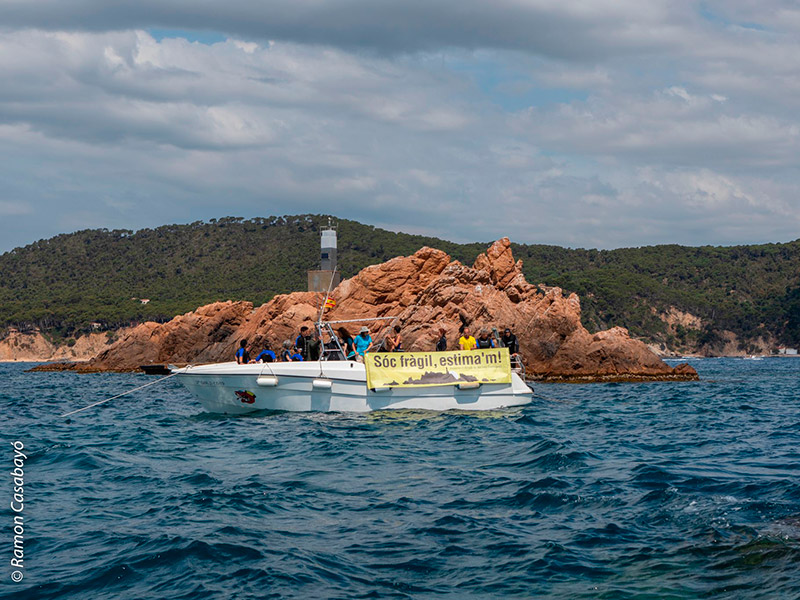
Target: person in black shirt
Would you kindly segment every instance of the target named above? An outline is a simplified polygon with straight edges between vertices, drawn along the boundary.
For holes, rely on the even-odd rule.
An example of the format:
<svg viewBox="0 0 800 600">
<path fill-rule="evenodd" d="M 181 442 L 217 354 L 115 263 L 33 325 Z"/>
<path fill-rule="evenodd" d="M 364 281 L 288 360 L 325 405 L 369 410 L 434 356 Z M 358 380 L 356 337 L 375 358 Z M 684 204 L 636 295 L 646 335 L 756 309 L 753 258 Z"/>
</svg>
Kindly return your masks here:
<svg viewBox="0 0 800 600">
<path fill-rule="evenodd" d="M 436 351 L 447 351 L 447 342 L 445 334 L 445 329 L 440 327 L 439 332 L 439 338 L 436 344 Z"/>
<path fill-rule="evenodd" d="M 511 369 L 520 369 L 522 366 L 521 358 L 519 354 L 519 344 L 515 335 L 511 332 L 510 328 L 505 328 L 503 336 L 501 338 L 501 344 L 509 349 Z"/>
<path fill-rule="evenodd" d="M 480 349 L 484 349 L 493 348 L 494 344 L 493 340 L 489 336 L 489 331 L 485 328 L 481 330 L 479 336 L 476 341 L 476 347 Z"/>
<path fill-rule="evenodd" d="M 302 326 L 300 329 L 300 333 L 295 340 L 294 345 L 304 360 L 309 360 L 308 346 L 312 339 L 310 331 L 307 326 Z"/>
<path fill-rule="evenodd" d="M 506 328 L 502 337 L 501 336 L 501 341 L 503 346 L 508 348 L 511 355 L 517 354 L 519 351 L 519 345 L 516 336 L 511 332 L 510 328 Z"/>
</svg>

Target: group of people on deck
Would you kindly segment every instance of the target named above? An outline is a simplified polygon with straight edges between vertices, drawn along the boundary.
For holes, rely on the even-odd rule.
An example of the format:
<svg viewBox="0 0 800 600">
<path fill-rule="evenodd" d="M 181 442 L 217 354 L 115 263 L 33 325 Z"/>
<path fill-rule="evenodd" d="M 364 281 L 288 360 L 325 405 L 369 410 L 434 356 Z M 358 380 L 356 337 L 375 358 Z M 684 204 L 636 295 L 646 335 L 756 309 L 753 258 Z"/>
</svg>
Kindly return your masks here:
<svg viewBox="0 0 800 600">
<path fill-rule="evenodd" d="M 404 352 L 400 326 L 394 326 L 389 334 L 376 346 L 367 326 L 363 326 L 354 338 L 345 327 L 340 327 L 337 331 L 339 337 L 323 342 L 318 333 L 307 326 L 301 326 L 299 335 L 293 341 L 284 340 L 279 356 L 271 349 L 268 342 L 264 342 L 262 351 L 252 360 L 247 349 L 247 340 L 242 340 L 235 356 L 238 364 L 275 362 L 314 361 L 319 360 L 325 349 L 328 360 L 350 360 L 362 362 L 366 353 L 371 351 L 392 352 Z M 473 337 L 468 326 L 463 326 L 458 342 L 458 349 L 466 351 L 499 347 L 507 347 L 512 357 L 519 353 L 519 343 L 510 328 L 506 327 L 502 336 L 490 337 L 490 331 L 484 327 L 480 330 L 477 338 Z M 445 328 L 439 328 L 435 338 L 435 351 L 448 351 L 448 344 Z"/>
<path fill-rule="evenodd" d="M 485 349 L 498 347 L 504 347 L 508 348 L 510 354 L 517 354 L 519 350 L 519 345 L 516 337 L 512 332 L 510 328 L 505 328 L 503 335 L 497 341 L 490 336 L 490 331 L 485 328 L 481 329 L 477 339 L 471 335 L 469 327 L 465 326 L 459 339 L 459 348 L 462 350 Z M 442 350 L 446 349 L 446 339 L 444 341 Z M 437 350 L 439 350 L 439 345 L 437 342 Z"/>
</svg>

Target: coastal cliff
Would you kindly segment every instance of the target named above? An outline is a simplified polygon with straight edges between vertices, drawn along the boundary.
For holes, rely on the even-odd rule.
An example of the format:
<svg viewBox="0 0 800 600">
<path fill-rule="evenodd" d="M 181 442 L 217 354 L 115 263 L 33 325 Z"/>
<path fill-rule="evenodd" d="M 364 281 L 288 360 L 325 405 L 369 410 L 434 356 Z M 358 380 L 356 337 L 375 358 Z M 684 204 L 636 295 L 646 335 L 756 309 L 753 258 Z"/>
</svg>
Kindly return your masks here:
<svg viewBox="0 0 800 600">
<path fill-rule="evenodd" d="M 0 362 L 31 362 L 54 361 L 86 361 L 96 356 L 115 341 L 119 336 L 123 336 L 129 329 L 125 328 L 112 332 L 95 332 L 82 335 L 72 340 L 68 343 L 55 344 L 39 331 L 27 332 L 21 332 L 15 329 L 5 331 L 0 339 Z"/>
<path fill-rule="evenodd" d="M 482 327 L 512 328 L 519 340 L 528 378 L 536 380 L 571 381 L 672 379 L 677 380 L 697 380 L 697 373 L 687 364 L 672 368 L 655 355 L 643 342 L 630 337 L 626 329 L 618 327 L 592 334 L 581 323 L 581 304 L 576 294 L 565 296 L 560 288 L 528 283 L 522 273 L 522 261 L 515 261 L 507 237 L 495 242 L 469 266 L 453 260 L 443 251 L 425 246 L 410 256 L 397 258 L 361 270 L 357 275 L 342 282 L 331 295 L 337 305 L 326 312 L 325 319 L 342 320 L 391 316 L 395 319 L 369 324 L 374 338 L 382 338 L 393 325 L 400 325 L 406 350 L 431 350 L 439 327 L 444 328 L 451 348 L 456 346 L 460 326 L 469 325 L 475 333 Z M 134 328 L 89 361 L 64 367 L 82 372 L 135 370 L 149 363 L 195 364 L 230 360 L 243 338 L 255 350 L 267 343 L 276 349 L 284 339 L 294 339 L 300 326 L 316 320 L 323 295 L 306 291 L 280 295 L 255 309 L 250 302 L 219 302 L 207 305 L 162 324 L 147 322 Z"/>
</svg>

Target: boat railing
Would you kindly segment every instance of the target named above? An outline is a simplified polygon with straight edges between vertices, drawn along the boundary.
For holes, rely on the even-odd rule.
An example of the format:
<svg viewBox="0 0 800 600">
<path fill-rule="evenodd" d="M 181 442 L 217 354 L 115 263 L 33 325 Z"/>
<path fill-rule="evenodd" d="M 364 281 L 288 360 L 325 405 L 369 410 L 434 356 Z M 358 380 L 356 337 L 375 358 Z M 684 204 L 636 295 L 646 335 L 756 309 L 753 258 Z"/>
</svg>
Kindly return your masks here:
<svg viewBox="0 0 800 600">
<path fill-rule="evenodd" d="M 318 321 L 317 326 L 317 331 L 319 335 L 321 346 L 320 360 L 324 361 L 335 360 L 346 360 L 346 349 L 342 347 L 342 343 L 333 326 L 334 324 L 357 323 L 386 320 L 394 320 L 398 318 L 397 316 L 388 316 L 386 317 L 377 317 L 356 319 L 340 320 Z M 327 344 L 322 341 L 326 335 L 330 339 Z"/>
<path fill-rule="evenodd" d="M 520 354 L 518 353 L 513 353 L 510 358 L 511 366 L 511 370 L 519 375 L 521 379 L 525 380 L 525 367 Z"/>
<path fill-rule="evenodd" d="M 346 360 L 346 351 L 342 347 L 341 343 L 333 328 L 329 322 L 323 322 L 318 325 L 321 348 L 320 360 L 324 361 L 339 360 Z M 323 333 L 327 334 L 330 341 L 327 343 L 323 342 L 324 337 Z"/>
</svg>

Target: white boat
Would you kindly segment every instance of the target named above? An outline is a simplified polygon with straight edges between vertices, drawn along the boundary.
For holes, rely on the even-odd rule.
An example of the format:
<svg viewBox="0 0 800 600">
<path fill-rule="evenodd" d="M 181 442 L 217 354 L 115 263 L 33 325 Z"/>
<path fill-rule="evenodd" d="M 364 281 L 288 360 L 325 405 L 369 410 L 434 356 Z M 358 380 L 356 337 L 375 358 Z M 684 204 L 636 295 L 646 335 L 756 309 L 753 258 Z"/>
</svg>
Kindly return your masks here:
<svg viewBox="0 0 800 600">
<path fill-rule="evenodd" d="M 241 414 L 259 410 L 364 412 L 387 409 L 462 410 L 489 410 L 524 405 L 532 402 L 532 390 L 515 371 L 511 373 L 511 383 L 481 383 L 472 381 L 427 387 L 385 387 L 368 389 L 365 364 L 351 361 L 324 360 L 304 362 L 280 362 L 256 364 L 221 363 L 186 367 L 172 371 L 190 392 L 199 398 L 205 410 L 212 413 Z"/>
</svg>

